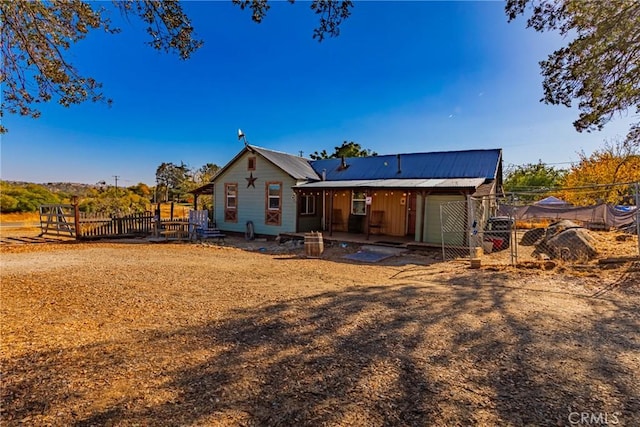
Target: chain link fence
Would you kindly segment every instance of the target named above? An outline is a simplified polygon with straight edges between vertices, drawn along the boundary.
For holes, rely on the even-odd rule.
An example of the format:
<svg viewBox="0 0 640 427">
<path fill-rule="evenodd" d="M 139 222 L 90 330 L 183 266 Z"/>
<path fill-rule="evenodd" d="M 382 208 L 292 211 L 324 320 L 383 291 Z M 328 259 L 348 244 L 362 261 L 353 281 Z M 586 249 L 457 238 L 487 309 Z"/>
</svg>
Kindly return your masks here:
<svg viewBox="0 0 640 427">
<path fill-rule="evenodd" d="M 443 203 L 440 208 L 442 255 L 445 260 L 458 259 L 481 258 L 484 264 L 497 265 L 514 265 L 531 262 L 552 261 L 558 263 L 583 264 L 606 258 L 640 257 L 640 244 L 638 237 L 640 210 L 635 206 L 617 206 L 602 204 L 591 206 L 573 206 L 554 198 L 532 201 L 517 201 L 492 197 L 468 197 L 466 201 Z M 639 186 L 635 186 L 635 200 L 640 199 Z"/>
</svg>

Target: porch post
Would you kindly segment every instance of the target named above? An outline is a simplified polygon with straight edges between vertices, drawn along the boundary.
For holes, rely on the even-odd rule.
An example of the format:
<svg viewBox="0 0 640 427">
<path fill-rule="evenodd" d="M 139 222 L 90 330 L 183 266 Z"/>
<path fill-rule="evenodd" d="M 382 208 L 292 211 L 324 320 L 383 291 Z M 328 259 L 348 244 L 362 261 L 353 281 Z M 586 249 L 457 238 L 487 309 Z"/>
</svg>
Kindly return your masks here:
<svg viewBox="0 0 640 427">
<path fill-rule="evenodd" d="M 323 189 L 321 193 L 322 197 L 322 207 L 321 226 L 323 232 L 327 229 L 327 225 L 326 218 L 327 220 L 326 211 L 326 190 Z"/>
<path fill-rule="evenodd" d="M 74 212 L 74 225 L 76 241 L 81 239 L 82 232 L 80 224 L 80 215 L 78 197 L 73 195 L 72 199 L 72 203 Z"/>
<path fill-rule="evenodd" d="M 431 219 L 430 217 L 429 219 L 427 212 L 428 204 L 428 200 L 427 198 L 430 193 L 429 191 L 425 191 L 427 192 L 423 192 L 424 203 L 423 214 L 423 221 L 422 238 L 421 242 L 426 242 L 427 240 L 428 224 Z M 438 221 L 439 223 L 439 218 Z"/>
<path fill-rule="evenodd" d="M 294 225 L 294 229 L 296 233 L 299 232 L 299 220 L 301 200 L 300 194 L 302 194 L 303 193 L 299 192 L 296 188 L 292 189 L 294 197 L 295 203 L 295 212 L 294 219 L 295 223 Z"/>
<path fill-rule="evenodd" d="M 334 194 L 334 190 L 330 190 L 329 193 L 329 222 L 329 236 L 332 236 L 333 228 L 333 214 Z"/>
<path fill-rule="evenodd" d="M 422 191 L 416 193 L 416 203 L 415 222 L 415 226 L 414 239 L 417 243 L 422 241 L 422 232 L 424 205 L 424 195 Z"/>
<path fill-rule="evenodd" d="M 365 222 L 366 236 L 366 240 L 369 240 L 370 232 L 369 224 L 370 218 L 370 205 L 369 205 L 365 202 Z M 365 200 L 369 197 L 369 190 L 365 190 Z"/>
</svg>

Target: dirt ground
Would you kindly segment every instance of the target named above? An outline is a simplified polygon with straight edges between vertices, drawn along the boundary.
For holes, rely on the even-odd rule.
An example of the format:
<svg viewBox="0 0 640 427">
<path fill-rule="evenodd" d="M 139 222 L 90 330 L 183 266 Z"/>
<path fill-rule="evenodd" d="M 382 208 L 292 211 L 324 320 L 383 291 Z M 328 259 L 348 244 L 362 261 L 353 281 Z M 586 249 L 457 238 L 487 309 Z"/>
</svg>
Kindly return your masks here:
<svg viewBox="0 0 640 427">
<path fill-rule="evenodd" d="M 471 271 L 466 262 L 442 262 L 432 253 L 409 253 L 374 264 L 350 262 L 341 256 L 358 248 L 328 247 L 323 259 L 304 259 L 302 248 L 230 238 L 225 246 L 197 243 L 152 244 L 139 241 L 8 245 L 0 246 L 1 305 L 0 310 L 2 398 L 0 424 L 80 426 L 102 425 L 363 426 L 572 425 L 601 424 L 640 426 L 640 264 L 631 262 L 604 269 L 571 270 L 563 266 L 550 270 L 487 267 Z"/>
</svg>

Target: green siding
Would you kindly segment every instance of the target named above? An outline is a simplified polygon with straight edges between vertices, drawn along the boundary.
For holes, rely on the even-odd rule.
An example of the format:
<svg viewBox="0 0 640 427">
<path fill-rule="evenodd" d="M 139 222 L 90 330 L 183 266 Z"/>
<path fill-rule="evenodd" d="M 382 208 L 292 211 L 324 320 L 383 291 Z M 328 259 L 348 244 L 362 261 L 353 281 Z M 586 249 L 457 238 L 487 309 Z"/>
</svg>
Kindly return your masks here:
<svg viewBox="0 0 640 427">
<path fill-rule="evenodd" d="M 435 244 L 442 244 L 440 206 L 445 203 L 453 202 L 464 201 L 465 197 L 461 195 L 430 195 L 426 197 L 425 208 L 425 217 L 424 242 Z M 445 211 L 444 221 L 447 223 L 447 229 L 452 230 L 460 230 L 460 233 L 446 233 L 444 237 L 446 244 L 460 246 L 464 245 L 464 230 L 466 229 L 465 212 L 459 212 L 459 215 L 447 215 Z"/>
<path fill-rule="evenodd" d="M 298 232 L 318 231 L 322 231 L 322 211 L 323 193 L 322 191 L 318 191 L 319 194 L 314 195 L 315 201 L 315 214 L 311 215 L 300 215 L 298 218 Z"/>
<path fill-rule="evenodd" d="M 245 153 L 221 175 L 215 178 L 215 219 L 218 228 L 225 231 L 244 232 L 246 228 L 246 221 L 253 221 L 255 234 L 276 235 L 283 232 L 295 232 L 296 206 L 292 188 L 297 182 L 283 171 L 258 154 Z M 282 205 L 281 226 L 265 225 L 265 208 L 266 182 L 282 182 Z M 225 196 L 225 183 L 237 183 L 237 222 L 224 222 Z M 256 156 L 255 170 L 249 171 L 247 165 L 249 156 Z M 254 188 L 246 185 L 251 172 L 256 179 Z"/>
</svg>

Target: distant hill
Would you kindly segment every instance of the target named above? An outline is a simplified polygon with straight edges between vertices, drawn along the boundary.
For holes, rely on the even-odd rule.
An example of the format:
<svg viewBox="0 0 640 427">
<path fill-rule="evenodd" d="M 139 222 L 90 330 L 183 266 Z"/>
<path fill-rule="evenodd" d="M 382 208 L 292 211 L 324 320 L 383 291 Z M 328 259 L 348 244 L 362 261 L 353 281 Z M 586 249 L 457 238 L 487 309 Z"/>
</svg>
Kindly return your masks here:
<svg viewBox="0 0 640 427">
<path fill-rule="evenodd" d="M 62 182 L 37 183 L 17 181 L 3 181 L 9 184 L 20 186 L 25 186 L 31 184 L 41 185 L 54 194 L 61 193 L 79 196 L 86 196 L 91 190 L 100 188 L 100 186 L 93 184 L 74 183 Z"/>
<path fill-rule="evenodd" d="M 145 186 L 123 187 L 117 188 L 105 185 L 61 182 L 36 183 L 17 181 L 0 181 L 0 212 L 4 213 L 27 212 L 36 212 L 42 204 L 49 204 L 70 203 L 77 197 L 79 208 L 82 212 L 98 212 L 110 215 L 119 215 L 146 211 L 150 202 L 151 191 Z"/>
</svg>

